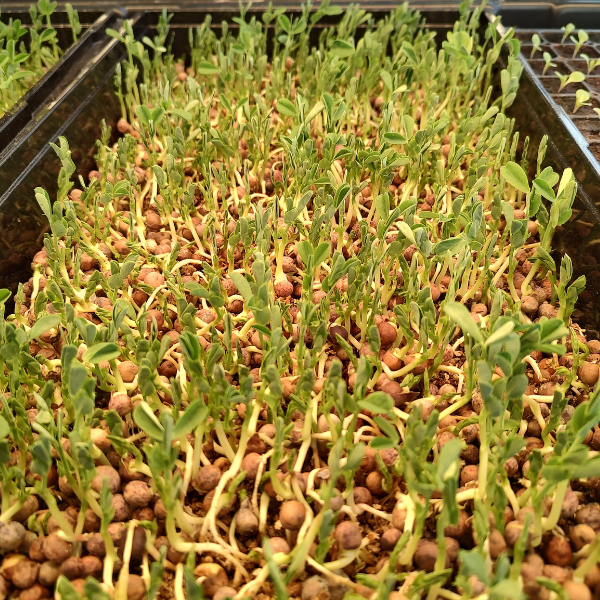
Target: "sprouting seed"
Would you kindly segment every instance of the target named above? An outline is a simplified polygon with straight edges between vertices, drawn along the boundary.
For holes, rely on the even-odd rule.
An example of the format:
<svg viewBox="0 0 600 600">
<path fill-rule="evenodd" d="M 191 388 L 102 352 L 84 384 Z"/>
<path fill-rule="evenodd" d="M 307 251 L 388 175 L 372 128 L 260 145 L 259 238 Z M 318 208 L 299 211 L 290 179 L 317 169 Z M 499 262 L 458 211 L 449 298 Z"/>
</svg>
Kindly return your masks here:
<svg viewBox="0 0 600 600">
<path fill-rule="evenodd" d="M 590 94 L 587 90 L 583 89 L 576 90 L 576 99 L 575 106 L 573 110 L 574 114 L 582 106 L 588 106 L 592 104 L 588 101 L 590 98 Z"/>
</svg>

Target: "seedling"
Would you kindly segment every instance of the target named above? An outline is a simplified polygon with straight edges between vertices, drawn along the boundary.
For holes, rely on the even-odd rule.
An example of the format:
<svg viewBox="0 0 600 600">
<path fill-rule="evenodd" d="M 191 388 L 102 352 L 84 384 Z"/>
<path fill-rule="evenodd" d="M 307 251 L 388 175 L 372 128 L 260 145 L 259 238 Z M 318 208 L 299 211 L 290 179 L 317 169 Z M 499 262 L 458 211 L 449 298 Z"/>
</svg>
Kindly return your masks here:
<svg viewBox="0 0 600 600">
<path fill-rule="evenodd" d="M 578 33 L 577 39 L 572 36 L 570 38 L 575 45 L 573 53 L 573 58 L 575 58 L 581 48 L 589 39 L 589 35 L 584 30 L 580 29 Z"/>
<path fill-rule="evenodd" d="M 570 23 L 560 28 L 563 31 L 563 35 L 561 39 L 561 43 L 563 43 L 576 28 L 574 24 Z"/>
<path fill-rule="evenodd" d="M 590 98 L 590 93 L 586 90 L 580 89 L 576 91 L 576 100 L 575 105 L 573 110 L 574 114 L 581 106 L 589 106 L 592 104 L 588 101 Z"/>
<path fill-rule="evenodd" d="M 546 75 L 545 74 L 548 68 L 557 66 L 556 63 L 552 62 L 552 57 L 550 53 L 548 52 L 544 52 L 543 54 L 543 58 L 545 62 L 545 64 L 543 68 L 542 75 Z"/>
<path fill-rule="evenodd" d="M 76 43 L 80 34 L 82 29 L 77 11 L 73 8 L 71 4 L 66 4 L 65 6 L 67 13 L 68 18 L 71 28 L 73 40 L 73 43 Z"/>
<path fill-rule="evenodd" d="M 533 34 L 532 39 L 532 44 L 533 46 L 530 55 L 531 60 L 533 58 L 536 51 L 541 52 L 542 52 L 541 39 L 539 35 L 537 34 Z"/>
<path fill-rule="evenodd" d="M 6 113 L 36 82 L 42 75 L 58 61 L 62 52 L 59 48 L 55 30 L 52 26 L 51 19 L 57 4 L 46 0 L 39 0 L 37 6 L 31 6 L 30 11 L 32 26 L 28 29 L 21 26 L 21 20 L 10 20 L 8 24 L 0 23 L 0 35 L 3 41 L 0 47 L 0 117 Z M 77 11 L 67 4 L 67 12 L 73 35 L 73 42 L 77 41 L 81 28 Z"/>
<path fill-rule="evenodd" d="M 559 93 L 563 88 L 572 83 L 582 83 L 585 79 L 585 75 L 579 71 L 575 71 L 567 75 L 564 75 L 555 70 L 555 74 L 559 79 L 561 83 L 558 90 Z"/>
<path fill-rule="evenodd" d="M 590 74 L 599 64 L 600 66 L 600 58 L 595 59 L 591 59 L 587 54 L 583 53 L 580 54 L 581 58 L 582 58 L 586 61 L 587 69 L 587 73 Z"/>
<path fill-rule="evenodd" d="M 551 240 L 570 220 L 577 191 L 574 171 L 544 168 L 547 138 L 533 151 L 505 114 L 516 98 L 521 65 L 512 30 L 500 38 L 492 25 L 480 36 L 480 11 L 462 3 L 459 20 L 439 44 L 417 13 L 403 4 L 381 22 L 356 6 L 344 12 L 326 2 L 291 16 L 281 8 L 265 10 L 260 19 L 243 7 L 234 25 L 213 29 L 210 19 L 190 31 L 187 61 L 170 53 L 169 16 L 163 11 L 152 36 L 137 40 L 129 22 L 117 33 L 126 57 L 114 74 L 121 115 L 114 132 L 103 122 L 90 177 L 74 179 L 75 165 L 66 138 L 53 145 L 60 165 L 55 197 L 39 186 L 34 193 L 49 228 L 39 252 L 32 257 L 33 276 L 15 293 L 15 314 L 4 315 L 10 292 L 0 291 L 0 544 L 3 577 L 24 597 L 147 599 L 151 598 L 332 598 L 522 598 L 547 586 L 558 597 L 585 598 L 600 552 L 594 530 L 600 518 L 592 483 L 600 476 L 596 431 L 600 418 L 598 342 L 576 323 L 575 304 L 586 283 L 566 254 L 557 266 Z M 575 569 L 563 588 L 551 578 L 559 562 Z M 499 52 L 506 51 L 506 67 L 497 74 Z M 315 46 L 313 27 L 328 23 Z"/>
</svg>

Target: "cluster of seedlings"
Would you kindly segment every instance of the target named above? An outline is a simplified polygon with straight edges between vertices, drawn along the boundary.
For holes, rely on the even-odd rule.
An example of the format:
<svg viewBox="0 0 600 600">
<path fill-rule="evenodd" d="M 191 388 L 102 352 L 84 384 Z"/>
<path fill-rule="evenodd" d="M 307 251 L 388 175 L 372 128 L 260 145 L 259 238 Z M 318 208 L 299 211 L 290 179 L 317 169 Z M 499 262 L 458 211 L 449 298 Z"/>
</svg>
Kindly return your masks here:
<svg viewBox="0 0 600 600">
<path fill-rule="evenodd" d="M 552 95 L 553 99 L 566 110 L 574 115 L 583 107 L 590 107 L 583 110 L 585 116 L 600 115 L 598 103 L 600 55 L 598 43 L 600 39 L 597 31 L 588 32 L 583 29 L 576 30 L 575 24 L 570 23 L 557 30 L 545 30 L 538 33 L 522 32 L 518 36 L 527 42 L 524 54 L 535 72 L 541 76 L 540 82 Z M 577 126 L 587 138 L 599 136 L 598 123 L 594 118 L 592 126 L 589 122 L 574 120 Z M 547 73 L 549 69 L 554 69 L 554 78 Z M 583 116 L 580 112 L 577 117 Z"/>
<path fill-rule="evenodd" d="M 0 293 L 0 485 L 0 596 L 29 600 L 198 598 L 334 600 L 592 599 L 600 589 L 600 455 L 600 396 L 598 392 L 600 341 L 590 338 L 571 318 L 585 279 L 575 279 L 568 255 L 557 265 L 550 255 L 553 235 L 570 219 L 577 186 L 572 173 L 543 168 L 546 141 L 533 154 L 504 113 L 515 99 L 521 68 L 518 41 L 490 26 L 480 35 L 480 11 L 463 6 L 459 21 L 439 39 L 406 4 L 379 21 L 357 6 L 343 13 L 326 2 L 292 17 L 278 8 L 255 16 L 244 12 L 218 34 L 209 19 L 190 33 L 187 63 L 168 52 L 169 20 L 163 13 L 153 39 L 136 40 L 130 25 L 119 35 L 129 54 L 115 75 L 122 112 L 115 145 L 106 126 L 97 147 L 97 169 L 74 185 L 74 166 L 66 139 L 54 147 L 62 163 L 55 202 L 39 187 L 35 194 L 51 228 L 33 259 L 34 276 L 18 288 L 13 316 L 3 315 L 9 292 Z M 317 30 L 319 20 L 337 16 L 337 25 Z"/>
<path fill-rule="evenodd" d="M 63 52 L 59 45 L 56 30 L 52 27 L 51 18 L 58 4 L 49 0 L 39 0 L 37 5 L 32 5 L 29 10 L 32 25 L 24 27 L 20 19 L 9 18 L 8 23 L 0 22 L 0 118 L 50 69 L 57 63 Z M 67 3 L 66 9 L 74 44 L 82 30 L 78 13 Z"/>
</svg>

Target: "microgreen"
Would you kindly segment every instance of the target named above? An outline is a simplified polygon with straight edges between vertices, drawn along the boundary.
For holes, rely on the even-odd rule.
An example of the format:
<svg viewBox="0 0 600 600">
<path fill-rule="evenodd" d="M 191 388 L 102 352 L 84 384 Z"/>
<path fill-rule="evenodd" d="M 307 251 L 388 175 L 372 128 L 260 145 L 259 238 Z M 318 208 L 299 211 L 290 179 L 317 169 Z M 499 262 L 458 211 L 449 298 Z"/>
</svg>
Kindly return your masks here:
<svg viewBox="0 0 600 600">
<path fill-rule="evenodd" d="M 572 83 L 582 83 L 585 79 L 585 75 L 579 71 L 575 71 L 567 75 L 564 75 L 555 70 L 555 75 L 560 79 L 560 85 L 558 91 L 560 92 L 563 88 Z"/>
<path fill-rule="evenodd" d="M 561 43 L 565 43 L 564 42 L 569 35 L 576 29 L 575 25 L 572 23 L 568 23 L 568 24 L 560 28 L 563 32 L 563 35 L 561 39 Z"/>
<path fill-rule="evenodd" d="M 210 18 L 189 31 L 187 61 L 171 55 L 170 15 L 160 14 L 156 29 L 138 41 L 130 23 L 112 35 L 123 44 L 125 57 L 113 76 L 121 115 L 114 132 L 102 122 L 93 173 L 74 182 L 75 164 L 65 137 L 52 146 L 60 162 L 56 198 L 38 186 L 34 195 L 50 228 L 33 260 L 33 275 L 15 294 L 15 313 L 5 318 L 6 291 L 0 293 L 0 477 L 2 488 L 0 549 L 5 552 L 7 527 L 44 535 L 44 561 L 61 564 L 54 592 L 66 598 L 91 597 L 264 597 L 509 598 L 525 597 L 529 561 L 551 557 L 550 539 L 575 528 L 575 512 L 566 514 L 576 486 L 581 503 L 590 502 L 586 480 L 600 476 L 600 462 L 587 446 L 600 417 L 596 345 L 577 324 L 576 302 L 586 283 L 567 254 L 557 266 L 551 240 L 573 215 L 577 184 L 571 168 L 558 173 L 545 163 L 546 136 L 535 151 L 505 113 L 515 100 L 522 67 L 512 30 L 501 36 L 491 24 L 480 36 L 481 9 L 462 3 L 459 21 L 439 39 L 405 3 L 379 21 L 355 5 L 343 12 L 326 1 L 292 15 L 269 6 L 259 17 L 241 5 L 239 16 L 215 29 Z M 584 580 L 600 551 L 592 542 L 575 573 Z M 80 562 L 96 569 L 83 586 L 69 569 Z M 562 589 L 546 578 L 539 584 L 559 595 Z M 43 20 L 53 7 L 46 2 L 36 18 Z M 498 74 L 500 52 L 507 52 L 505 65 Z"/>
<path fill-rule="evenodd" d="M 542 75 L 546 75 L 545 74 L 549 67 L 557 67 L 556 63 L 552 62 L 552 55 L 548 52 L 544 52 L 543 54 L 543 58 L 545 62 L 544 69 L 543 67 Z M 589 73 L 589 68 L 588 71 Z"/>
<path fill-rule="evenodd" d="M 575 58 L 579 52 L 581 46 L 585 44 L 589 39 L 589 35 L 584 30 L 580 29 L 576 38 L 571 35 L 570 40 L 575 44 L 573 53 L 572 58 Z"/>
<path fill-rule="evenodd" d="M 530 54 L 530 58 L 531 60 L 534 56 L 535 52 L 542 52 L 541 39 L 539 35 L 537 34 L 533 34 L 532 39 L 531 41 L 533 46 Z"/>
<path fill-rule="evenodd" d="M 62 53 L 57 41 L 56 30 L 52 27 L 51 18 L 58 3 L 39 0 L 38 5 L 32 5 L 30 9 L 32 24 L 31 28 L 23 28 L 20 19 L 10 19 L 8 23 L 0 23 L 0 117 L 4 114 L 33 86 L 40 77 L 58 61 Z M 82 30 L 77 12 L 69 3 L 66 8 L 74 43 Z"/>
<path fill-rule="evenodd" d="M 587 101 L 590 99 L 590 93 L 586 90 L 580 89 L 576 91 L 576 100 L 575 105 L 573 110 L 574 114 L 581 106 L 590 106 L 591 103 Z"/>
<path fill-rule="evenodd" d="M 599 64 L 600 66 L 600 58 L 594 59 L 590 58 L 587 54 L 581 52 L 580 56 L 585 60 L 587 67 L 587 73 L 590 74 Z"/>
</svg>

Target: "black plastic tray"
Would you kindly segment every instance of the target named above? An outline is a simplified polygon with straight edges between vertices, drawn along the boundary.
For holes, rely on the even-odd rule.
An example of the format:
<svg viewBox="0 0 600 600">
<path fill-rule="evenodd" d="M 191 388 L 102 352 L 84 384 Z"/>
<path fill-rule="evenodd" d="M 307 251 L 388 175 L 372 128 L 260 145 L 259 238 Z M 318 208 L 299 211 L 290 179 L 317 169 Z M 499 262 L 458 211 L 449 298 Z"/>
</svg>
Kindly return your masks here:
<svg viewBox="0 0 600 600">
<path fill-rule="evenodd" d="M 567 117 L 558 113 L 552 100 L 539 85 L 534 73 L 525 65 L 521 88 L 511 114 L 516 120 L 516 129 L 522 132 L 521 141 L 528 134 L 531 138 L 530 149 L 534 150 L 544 134 L 550 136 L 548 162 L 560 169 L 571 166 L 582 186 L 573 220 L 557 238 L 559 249 L 568 251 L 579 270 L 589 274 L 598 267 L 588 264 L 596 252 L 583 244 L 600 239 L 600 216 L 593 199 L 600 199 L 600 178 L 593 188 L 595 174 L 580 145 L 582 139 Z M 6 232 L 0 246 L 0 286 L 14 289 L 18 283 L 28 277 L 29 257 L 39 248 L 45 223 L 34 199 L 33 188 L 41 184 L 51 192 L 55 187 L 59 164 L 47 145 L 21 164 L 28 164 L 19 183 L 1 197 L 0 204 L 0 224 Z M 114 129 L 121 112 L 115 95 L 112 77 L 117 64 L 124 58 L 124 52 L 112 41 L 109 47 L 89 69 L 85 77 L 73 82 L 69 89 L 70 118 L 63 123 L 57 122 L 58 112 L 48 118 L 54 128 L 54 138 L 61 133 L 69 140 L 78 174 L 85 176 L 95 166 L 93 162 L 94 144 L 100 133 L 100 123 L 103 118 Z M 203 8 L 176 12 L 171 22 L 173 52 L 178 55 L 186 54 L 188 40 L 187 29 L 201 24 L 208 13 L 213 15 L 212 26 L 220 29 L 222 20 L 229 21 L 238 14 L 237 3 L 219 3 L 207 10 Z M 445 39 L 445 32 L 451 29 L 458 16 L 456 9 L 449 7 L 419 7 L 430 28 L 439 31 L 439 36 Z M 600 299 L 600 283 L 589 282 L 580 319 L 588 328 L 598 330 Z M 158 22 L 159 11 L 149 10 L 132 16 L 134 31 L 139 38 L 145 35 L 153 36 L 152 30 Z M 387 13 L 391 7 L 388 2 L 380 2 L 376 8 L 369 4 L 369 9 L 376 18 Z M 262 12 L 252 6 L 250 13 Z M 321 26 L 326 27 L 328 23 L 324 21 Z"/>
</svg>

